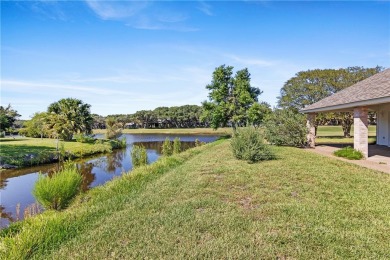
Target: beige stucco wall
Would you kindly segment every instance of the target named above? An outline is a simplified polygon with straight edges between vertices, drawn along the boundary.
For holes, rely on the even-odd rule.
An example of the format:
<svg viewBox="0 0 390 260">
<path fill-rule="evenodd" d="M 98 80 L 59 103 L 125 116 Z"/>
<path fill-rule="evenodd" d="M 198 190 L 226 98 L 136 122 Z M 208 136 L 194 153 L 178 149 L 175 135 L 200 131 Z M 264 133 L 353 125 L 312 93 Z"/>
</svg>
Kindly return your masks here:
<svg viewBox="0 0 390 260">
<path fill-rule="evenodd" d="M 377 109 L 377 144 L 379 145 L 383 145 L 390 146 L 390 104 L 382 106 Z"/>
</svg>

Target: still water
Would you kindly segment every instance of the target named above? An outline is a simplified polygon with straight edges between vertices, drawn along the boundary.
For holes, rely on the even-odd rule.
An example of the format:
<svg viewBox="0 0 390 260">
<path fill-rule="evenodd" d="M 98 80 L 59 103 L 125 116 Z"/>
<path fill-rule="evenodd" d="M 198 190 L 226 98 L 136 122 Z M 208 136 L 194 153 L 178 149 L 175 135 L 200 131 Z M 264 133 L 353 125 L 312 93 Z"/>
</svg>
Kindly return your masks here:
<svg viewBox="0 0 390 260">
<path fill-rule="evenodd" d="M 127 148 L 113 151 L 113 153 L 96 156 L 75 161 L 83 176 L 82 190 L 85 191 L 93 187 L 103 184 L 116 176 L 118 176 L 132 169 L 132 165 L 130 153 L 134 144 L 139 145 L 143 145 L 147 150 L 149 163 L 152 163 L 160 157 L 162 144 L 166 137 L 169 137 L 172 141 L 175 137 L 179 137 L 182 143 L 182 151 L 195 146 L 194 139 L 198 139 L 202 142 L 211 142 L 217 139 L 217 136 L 187 135 L 136 135 L 124 134 L 127 141 Z M 35 200 L 32 194 L 34 184 L 38 178 L 39 172 L 51 175 L 61 166 L 57 163 L 33 167 L 3 171 L 0 175 L 0 211 L 1 215 L 0 224 L 0 228 L 8 226 L 10 222 L 16 221 L 22 219 L 25 214 L 25 210 L 30 211 L 35 208 Z"/>
</svg>

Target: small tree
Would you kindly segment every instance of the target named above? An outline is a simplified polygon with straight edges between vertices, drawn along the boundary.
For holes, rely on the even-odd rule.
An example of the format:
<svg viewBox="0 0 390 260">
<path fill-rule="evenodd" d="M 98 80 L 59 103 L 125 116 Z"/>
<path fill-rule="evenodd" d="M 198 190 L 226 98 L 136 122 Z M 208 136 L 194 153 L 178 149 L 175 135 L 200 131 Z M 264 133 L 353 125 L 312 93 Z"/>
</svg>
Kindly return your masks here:
<svg viewBox="0 0 390 260">
<path fill-rule="evenodd" d="M 41 138 L 45 137 L 49 137 L 49 134 L 47 120 L 48 114 L 45 112 L 36 112 L 38 113 L 34 113 L 31 119 L 24 122 L 24 126 L 23 128 L 19 130 L 19 134 L 29 137 L 33 137 L 36 138 L 40 137 Z"/>
<path fill-rule="evenodd" d="M 122 135 L 122 131 L 121 124 L 117 122 L 118 121 L 113 118 L 107 118 L 106 121 L 106 130 L 105 137 L 108 139 L 117 139 Z"/>
<path fill-rule="evenodd" d="M 67 99 L 62 99 L 49 105 L 47 112 L 48 112 L 49 116 L 48 120 L 49 128 L 55 133 L 62 139 L 66 141 L 72 140 L 74 134 L 79 133 L 88 134 L 92 133 L 93 120 L 92 116 L 90 112 L 90 104 L 84 104 L 82 100 L 71 98 L 65 98 Z"/>
<path fill-rule="evenodd" d="M 305 117 L 301 114 L 288 109 L 277 109 L 266 118 L 265 123 L 265 137 L 271 144 L 293 146 L 300 147 L 304 146 L 306 142 L 306 138 L 308 131 L 306 127 L 306 121 Z"/>
<path fill-rule="evenodd" d="M 209 120 L 212 127 L 216 129 L 221 126 L 224 126 L 230 123 L 235 131 L 237 125 L 246 123 L 248 109 L 258 100 L 258 96 L 263 92 L 258 88 L 252 87 L 250 83 L 250 74 L 247 68 L 237 71 L 233 78 L 233 67 L 224 65 L 217 67 L 213 73 L 212 82 L 205 88 L 209 90 L 209 101 L 205 101 L 202 103 L 204 110 L 203 119 Z"/>
<path fill-rule="evenodd" d="M 12 129 L 14 123 L 18 117 L 20 117 L 16 110 L 13 109 L 10 104 L 6 107 L 0 106 L 0 132 L 4 132 L 10 130 L 8 129 Z"/>
<path fill-rule="evenodd" d="M 169 138 L 167 137 L 164 142 L 162 146 L 162 152 L 163 156 L 171 156 L 173 151 L 172 146 L 172 144 Z"/>
<path fill-rule="evenodd" d="M 131 154 L 132 164 L 134 168 L 148 164 L 148 159 L 147 152 L 144 146 L 142 146 L 134 145 L 131 151 Z"/>
<path fill-rule="evenodd" d="M 181 143 L 180 138 L 176 137 L 173 142 L 173 154 L 177 154 L 181 152 Z"/>
</svg>

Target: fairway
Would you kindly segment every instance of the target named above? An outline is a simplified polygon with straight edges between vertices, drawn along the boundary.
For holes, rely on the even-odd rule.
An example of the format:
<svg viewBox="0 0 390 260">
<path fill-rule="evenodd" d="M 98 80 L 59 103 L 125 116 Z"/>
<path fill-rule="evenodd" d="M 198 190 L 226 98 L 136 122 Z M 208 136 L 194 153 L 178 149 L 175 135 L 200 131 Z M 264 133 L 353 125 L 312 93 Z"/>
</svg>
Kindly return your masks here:
<svg viewBox="0 0 390 260">
<path fill-rule="evenodd" d="M 351 133 L 351 137 L 349 138 L 344 138 L 343 135 L 342 127 L 340 126 L 319 126 L 317 131 L 316 144 L 349 144 L 353 145 L 354 141 L 353 137 L 354 129 L 352 125 Z M 371 144 L 375 144 L 376 142 L 376 125 L 369 125 L 368 130 L 368 143 Z"/>
</svg>

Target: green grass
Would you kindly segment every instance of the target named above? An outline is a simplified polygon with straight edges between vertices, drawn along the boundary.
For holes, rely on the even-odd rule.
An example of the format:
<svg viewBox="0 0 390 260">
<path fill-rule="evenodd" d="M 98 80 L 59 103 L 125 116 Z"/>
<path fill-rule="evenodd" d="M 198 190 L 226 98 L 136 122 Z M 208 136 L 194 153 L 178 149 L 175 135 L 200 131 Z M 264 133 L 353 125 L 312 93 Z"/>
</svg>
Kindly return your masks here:
<svg viewBox="0 0 390 260">
<path fill-rule="evenodd" d="M 166 158 L 162 158 L 152 165 L 139 168 L 121 178 L 116 179 L 79 197 L 72 207 L 60 213 L 50 211 L 21 223 L 17 223 L 1 233 L 0 259 L 22 259 L 26 258 L 47 259 L 133 259 L 138 258 L 161 259 L 213 258 L 220 259 L 232 258 L 237 259 L 311 259 L 315 258 L 332 259 L 359 258 L 390 259 L 390 205 L 388 201 L 390 194 L 390 175 L 367 169 L 345 162 L 315 154 L 303 149 L 284 147 L 275 147 L 277 160 L 251 164 L 234 159 L 228 139 L 203 146 Z"/>
<path fill-rule="evenodd" d="M 77 169 L 76 165 L 69 163 L 67 163 L 63 169 L 54 173 L 51 177 L 40 174 L 39 178 L 35 184 L 32 192 L 37 201 L 46 209 L 62 210 L 66 208 L 80 191 L 83 178 Z"/>
<path fill-rule="evenodd" d="M 51 162 L 56 152 L 57 142 L 55 139 L 39 138 L 19 138 L 15 139 L 9 138 L 0 139 L 0 152 L 1 162 L 21 166 L 27 166 Z M 62 144 L 70 157 L 81 157 L 99 153 L 111 152 L 111 145 L 107 143 L 103 144 L 95 144 L 74 142 L 68 142 L 60 141 L 58 147 L 60 149 Z"/>
<path fill-rule="evenodd" d="M 128 134 L 172 134 L 172 135 L 176 134 L 180 135 L 182 134 L 197 135 L 228 135 L 232 133 L 232 129 L 230 128 L 220 128 L 216 130 L 214 130 L 211 128 L 186 128 L 164 129 L 145 129 L 141 128 L 139 129 L 124 129 L 121 133 Z M 94 134 L 103 134 L 107 131 L 103 129 L 97 129 L 93 130 Z"/>
<path fill-rule="evenodd" d="M 341 149 L 334 151 L 334 153 L 333 154 L 339 157 L 348 158 L 346 159 L 353 160 L 359 160 L 363 158 L 365 158 L 364 157 L 363 153 L 357 150 L 356 150 L 349 146 L 348 146 Z"/>
<path fill-rule="evenodd" d="M 352 126 L 351 133 L 352 138 L 344 138 L 343 135 L 342 127 L 340 126 L 319 126 L 318 129 L 317 133 L 316 144 L 352 144 L 354 143 L 353 136 L 353 128 Z M 371 144 L 375 144 L 376 142 L 376 126 L 371 124 L 368 128 L 368 143 Z"/>
</svg>

